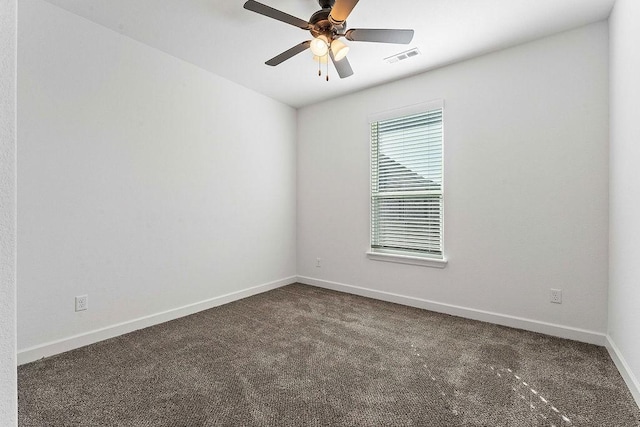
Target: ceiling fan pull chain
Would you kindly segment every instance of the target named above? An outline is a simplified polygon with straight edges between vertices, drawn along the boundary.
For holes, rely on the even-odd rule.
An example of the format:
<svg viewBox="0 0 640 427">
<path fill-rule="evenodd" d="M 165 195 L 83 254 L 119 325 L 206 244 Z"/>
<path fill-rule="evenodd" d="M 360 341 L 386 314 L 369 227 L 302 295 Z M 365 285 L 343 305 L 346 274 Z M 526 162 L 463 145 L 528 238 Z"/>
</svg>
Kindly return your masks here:
<svg viewBox="0 0 640 427">
<path fill-rule="evenodd" d="M 326 80 L 328 83 L 329 79 L 329 60 L 328 55 L 327 53 L 327 58 L 326 65 L 327 63 L 326 72 Z"/>
</svg>

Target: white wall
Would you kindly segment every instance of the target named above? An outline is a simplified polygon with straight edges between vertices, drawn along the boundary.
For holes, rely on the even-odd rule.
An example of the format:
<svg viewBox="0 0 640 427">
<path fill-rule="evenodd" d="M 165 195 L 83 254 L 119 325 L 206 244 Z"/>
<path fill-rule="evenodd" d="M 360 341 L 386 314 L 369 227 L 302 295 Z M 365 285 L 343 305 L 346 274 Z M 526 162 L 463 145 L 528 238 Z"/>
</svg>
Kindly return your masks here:
<svg viewBox="0 0 640 427">
<path fill-rule="evenodd" d="M 39 0 L 22 1 L 19 12 L 18 57 L 18 348 L 33 357 L 41 345 L 55 352 L 65 348 L 51 342 L 72 338 L 69 345 L 87 343 L 73 336 L 97 331 L 93 338 L 105 338 L 98 330 L 261 285 L 273 286 L 289 283 L 295 275 L 295 166 L 296 110 Z M 74 295 L 89 295 L 89 311 L 74 313 Z"/>
<path fill-rule="evenodd" d="M 638 114 L 640 110 L 640 51 L 637 44 L 640 39 L 640 2 L 633 0 L 618 0 L 610 18 L 611 37 L 610 42 L 610 85 L 611 90 L 610 133 L 611 152 L 610 159 L 610 256 L 609 311 L 609 337 L 622 363 L 621 370 L 635 395 L 636 401 L 640 404 L 640 266 L 640 182 L 638 171 L 640 160 L 640 123 Z"/>
<path fill-rule="evenodd" d="M 305 282 L 493 321 L 603 343 L 607 320 L 608 197 L 608 25 L 602 22 L 302 109 L 298 112 L 298 273 Z M 440 98 L 445 99 L 445 253 L 450 262 L 444 270 L 369 260 L 365 256 L 369 241 L 369 130 L 366 115 Z M 549 303 L 549 288 L 563 289 L 563 305 Z M 318 256 L 323 267 L 315 267 Z M 402 299 L 384 292 L 409 297 Z"/>
<path fill-rule="evenodd" d="M 0 0 L 0 418 L 3 426 L 17 425 L 16 353 L 16 225 L 16 61 L 16 0 Z"/>
</svg>

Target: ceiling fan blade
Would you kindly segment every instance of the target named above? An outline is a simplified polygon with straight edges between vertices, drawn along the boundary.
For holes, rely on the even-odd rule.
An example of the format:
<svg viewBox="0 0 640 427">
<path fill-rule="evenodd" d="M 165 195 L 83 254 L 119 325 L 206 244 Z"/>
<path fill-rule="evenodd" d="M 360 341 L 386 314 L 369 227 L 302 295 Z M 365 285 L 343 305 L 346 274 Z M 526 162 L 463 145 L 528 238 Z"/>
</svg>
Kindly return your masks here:
<svg viewBox="0 0 640 427">
<path fill-rule="evenodd" d="M 310 29 L 310 24 L 306 21 L 283 12 L 253 0 L 248 0 L 244 5 L 245 10 L 246 9 L 263 15 L 300 28 L 305 29 Z"/>
<path fill-rule="evenodd" d="M 334 57 L 333 52 L 330 51 L 329 53 L 332 61 L 335 67 L 340 78 L 345 78 L 350 76 L 354 74 L 354 73 L 347 58 L 345 57 L 338 61 L 336 61 Z"/>
<path fill-rule="evenodd" d="M 345 21 L 359 0 L 336 0 L 330 14 L 330 20 L 337 24 L 340 24 Z"/>
<path fill-rule="evenodd" d="M 414 34 L 414 30 L 408 29 L 351 29 L 346 32 L 345 37 L 349 40 L 354 41 L 377 42 L 384 43 L 407 44 L 411 42 Z"/>
<path fill-rule="evenodd" d="M 285 51 L 271 59 L 265 62 L 266 65 L 274 66 L 278 65 L 283 62 L 300 53 L 309 48 L 311 41 L 305 41 Z"/>
</svg>

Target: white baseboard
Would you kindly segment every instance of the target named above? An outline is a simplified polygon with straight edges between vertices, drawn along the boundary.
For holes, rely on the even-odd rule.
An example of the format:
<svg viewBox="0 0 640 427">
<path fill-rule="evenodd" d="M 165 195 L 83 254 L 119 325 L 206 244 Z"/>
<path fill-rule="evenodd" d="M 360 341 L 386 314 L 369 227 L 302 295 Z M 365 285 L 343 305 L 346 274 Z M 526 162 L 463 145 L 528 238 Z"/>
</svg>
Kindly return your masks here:
<svg viewBox="0 0 640 427">
<path fill-rule="evenodd" d="M 633 373 L 622 354 L 611 337 L 607 334 L 606 339 L 606 347 L 613 361 L 628 387 L 637 405 L 640 407 L 640 382 Z"/>
<path fill-rule="evenodd" d="M 297 281 L 304 284 L 343 292 L 428 310 L 432 311 L 496 324 L 582 342 L 604 346 L 606 342 L 606 335 L 602 333 L 529 319 L 496 313 L 443 303 L 381 291 L 350 285 L 302 276 L 298 276 Z"/>
<path fill-rule="evenodd" d="M 258 294 L 296 282 L 296 276 L 290 277 L 245 289 L 191 304 L 146 316 L 76 335 L 24 349 L 18 351 L 17 358 L 19 365 L 78 348 L 101 341 L 182 317 Z"/>
</svg>

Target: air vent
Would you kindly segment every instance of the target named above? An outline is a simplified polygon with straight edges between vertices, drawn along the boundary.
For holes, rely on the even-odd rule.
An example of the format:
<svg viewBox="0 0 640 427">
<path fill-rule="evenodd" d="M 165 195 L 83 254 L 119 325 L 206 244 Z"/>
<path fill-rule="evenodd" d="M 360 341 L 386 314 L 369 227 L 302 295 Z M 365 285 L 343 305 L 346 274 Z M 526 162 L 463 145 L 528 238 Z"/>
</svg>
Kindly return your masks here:
<svg viewBox="0 0 640 427">
<path fill-rule="evenodd" d="M 420 54 L 419 50 L 417 48 L 413 48 L 413 49 L 408 50 L 386 58 L 383 60 L 389 63 L 395 63 L 416 56 Z"/>
</svg>

